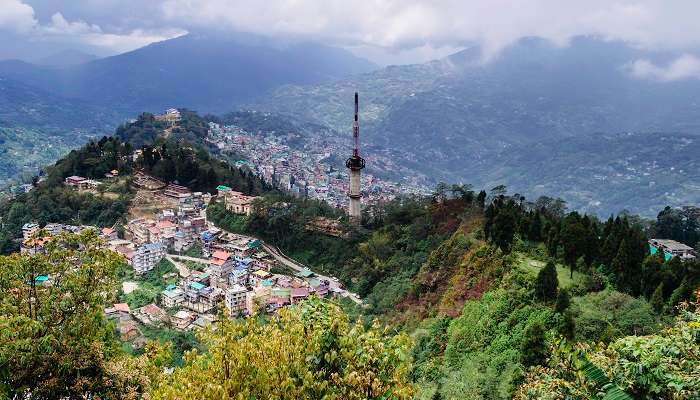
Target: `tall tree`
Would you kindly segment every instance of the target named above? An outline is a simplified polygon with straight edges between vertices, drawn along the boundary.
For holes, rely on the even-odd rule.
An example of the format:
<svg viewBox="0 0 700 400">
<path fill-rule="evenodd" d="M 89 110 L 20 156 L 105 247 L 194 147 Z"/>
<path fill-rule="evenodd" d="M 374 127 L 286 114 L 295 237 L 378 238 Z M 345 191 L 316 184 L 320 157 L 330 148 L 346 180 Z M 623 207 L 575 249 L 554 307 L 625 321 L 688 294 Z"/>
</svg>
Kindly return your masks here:
<svg viewBox="0 0 700 400">
<path fill-rule="evenodd" d="M 558 281 L 556 268 L 553 262 L 549 261 L 546 266 L 539 271 L 537 277 L 535 284 L 535 293 L 537 298 L 547 301 L 555 299 L 557 295 L 558 285 Z"/>
<path fill-rule="evenodd" d="M 118 350 L 112 328 L 104 318 L 103 307 L 115 292 L 115 271 L 122 258 L 102 246 L 95 232 L 88 231 L 79 235 L 65 234 L 45 245 L 45 254 L 23 255 L 16 254 L 0 258 L 0 334 L 0 388 L 10 398 L 75 398 L 98 397 L 109 383 L 105 381 L 107 365 L 106 360 Z"/>
</svg>

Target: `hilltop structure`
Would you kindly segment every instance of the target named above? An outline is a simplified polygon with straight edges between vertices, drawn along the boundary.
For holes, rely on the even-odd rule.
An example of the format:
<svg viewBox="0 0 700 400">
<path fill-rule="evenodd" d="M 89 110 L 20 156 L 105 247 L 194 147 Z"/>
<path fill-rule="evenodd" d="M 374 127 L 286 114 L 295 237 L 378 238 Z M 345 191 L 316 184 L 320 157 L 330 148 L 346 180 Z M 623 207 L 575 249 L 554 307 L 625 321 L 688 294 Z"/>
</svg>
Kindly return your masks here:
<svg viewBox="0 0 700 400">
<path fill-rule="evenodd" d="M 350 181 L 348 197 L 349 197 L 349 208 L 348 213 L 352 223 L 359 225 L 361 220 L 361 171 L 365 166 L 365 161 L 359 154 L 359 97 L 357 92 L 355 92 L 355 110 L 353 126 L 353 134 L 354 144 L 353 153 L 351 157 L 347 159 L 346 166 L 350 171 Z"/>
</svg>

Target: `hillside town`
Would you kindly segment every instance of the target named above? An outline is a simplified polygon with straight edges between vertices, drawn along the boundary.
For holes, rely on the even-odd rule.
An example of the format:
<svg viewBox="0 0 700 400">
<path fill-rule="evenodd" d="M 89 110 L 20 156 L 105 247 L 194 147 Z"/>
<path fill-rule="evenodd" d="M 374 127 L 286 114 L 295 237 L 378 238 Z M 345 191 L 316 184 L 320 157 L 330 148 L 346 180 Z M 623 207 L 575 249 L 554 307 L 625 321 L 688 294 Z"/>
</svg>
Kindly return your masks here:
<svg viewBox="0 0 700 400">
<path fill-rule="evenodd" d="M 193 192 L 185 187 L 162 181 L 140 172 L 135 175 L 132 183 L 137 190 L 133 210 L 156 205 L 157 210 L 150 215 L 143 214 L 131 219 L 122 227 L 109 227 L 79 226 L 52 222 L 41 228 L 36 222 L 23 225 L 21 252 L 30 254 L 44 251 L 43 247 L 51 238 L 64 232 L 78 233 L 90 229 L 96 231 L 108 248 L 123 256 L 133 278 L 122 281 L 122 292 L 126 295 L 135 291 L 150 274 L 160 274 L 159 266 L 164 262 L 173 264 L 177 272 L 168 272 L 155 278 L 169 282 L 159 293 L 157 301 L 132 310 L 127 303 L 117 303 L 105 309 L 106 316 L 116 322 L 121 338 L 137 348 L 146 342 L 139 326 L 163 327 L 183 331 L 205 327 L 213 321 L 217 312 L 223 308 L 230 318 L 261 312 L 273 313 L 282 307 L 294 304 L 313 295 L 323 298 L 355 296 L 342 288 L 337 279 L 318 275 L 305 267 L 285 258 L 276 248 L 266 245 L 257 238 L 223 231 L 206 219 L 206 207 L 213 201 L 222 202 L 230 212 L 241 215 L 249 215 L 255 198 L 235 191 L 224 185 L 218 185 L 216 194 Z M 96 189 L 102 182 L 71 175 L 64 180 L 64 185 L 78 191 Z M 37 283 L 50 285 L 52 276 L 38 276 Z M 280 262 L 285 263 L 285 268 L 280 268 Z"/>
<path fill-rule="evenodd" d="M 304 143 L 303 149 L 290 145 L 298 138 L 279 135 L 274 132 L 261 132 L 253 133 L 233 125 L 222 125 L 211 122 L 209 126 L 209 141 L 223 151 L 227 151 L 242 155 L 246 158 L 236 162 L 236 166 L 247 166 L 267 182 L 300 197 L 307 197 L 325 201 L 329 204 L 339 208 L 346 207 L 349 182 L 347 171 L 334 165 L 333 159 L 348 153 L 348 144 L 341 138 L 328 137 L 323 140 L 309 140 Z M 388 201 L 400 194 L 424 194 L 429 190 L 417 180 L 399 183 L 379 178 L 366 172 L 362 177 L 362 203 L 367 204 L 375 204 Z M 368 159 L 377 164 L 381 163 L 385 171 L 392 171 L 391 162 L 374 154 Z"/>
</svg>

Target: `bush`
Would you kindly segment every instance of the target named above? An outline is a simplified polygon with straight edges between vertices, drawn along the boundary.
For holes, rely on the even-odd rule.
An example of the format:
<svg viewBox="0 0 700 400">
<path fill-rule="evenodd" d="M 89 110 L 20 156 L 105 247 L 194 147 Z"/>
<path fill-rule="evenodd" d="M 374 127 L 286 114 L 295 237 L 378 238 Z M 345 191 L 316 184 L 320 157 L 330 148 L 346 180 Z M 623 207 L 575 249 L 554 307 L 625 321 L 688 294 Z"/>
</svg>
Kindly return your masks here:
<svg viewBox="0 0 700 400">
<path fill-rule="evenodd" d="M 611 290 L 607 290 L 580 297 L 574 298 L 572 313 L 573 312 L 577 329 L 577 339 L 596 342 L 600 341 L 607 342 L 623 336 L 636 334 L 643 335 L 652 333 L 656 330 L 658 322 L 654 312 L 649 303 L 642 299 L 638 299 L 626 294 Z"/>
</svg>

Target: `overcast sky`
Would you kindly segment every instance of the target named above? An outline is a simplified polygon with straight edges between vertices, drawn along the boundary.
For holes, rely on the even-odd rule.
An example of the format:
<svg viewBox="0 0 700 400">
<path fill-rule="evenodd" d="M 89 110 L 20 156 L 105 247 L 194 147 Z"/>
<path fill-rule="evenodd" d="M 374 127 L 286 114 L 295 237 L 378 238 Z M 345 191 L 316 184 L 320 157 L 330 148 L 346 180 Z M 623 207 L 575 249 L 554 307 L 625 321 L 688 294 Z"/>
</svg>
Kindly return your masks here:
<svg viewBox="0 0 700 400">
<path fill-rule="evenodd" d="M 638 0 L 634 1 L 594 0 L 577 1 L 555 0 L 365 0 L 359 1 L 317 0 L 0 0 L 0 58 L 37 59 L 61 49 L 76 49 L 103 56 L 131 50 L 147 44 L 202 29 L 249 32 L 274 37 L 310 39 L 347 48 L 380 64 L 420 62 L 450 54 L 471 43 L 481 44 L 487 59 L 509 44 L 525 36 L 541 36 L 563 46 L 575 35 L 595 35 L 608 39 L 622 40 L 643 48 L 683 50 L 700 46 L 700 0 Z M 640 60 L 636 67 L 641 73 L 656 74 L 661 80 L 668 71 Z M 700 73 L 700 64 L 695 65 L 696 59 L 686 55 L 679 65 L 687 69 L 688 63 Z"/>
</svg>

